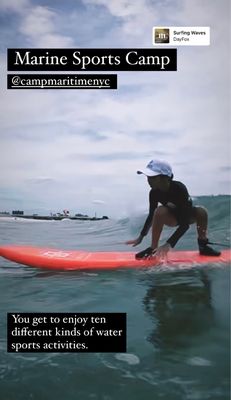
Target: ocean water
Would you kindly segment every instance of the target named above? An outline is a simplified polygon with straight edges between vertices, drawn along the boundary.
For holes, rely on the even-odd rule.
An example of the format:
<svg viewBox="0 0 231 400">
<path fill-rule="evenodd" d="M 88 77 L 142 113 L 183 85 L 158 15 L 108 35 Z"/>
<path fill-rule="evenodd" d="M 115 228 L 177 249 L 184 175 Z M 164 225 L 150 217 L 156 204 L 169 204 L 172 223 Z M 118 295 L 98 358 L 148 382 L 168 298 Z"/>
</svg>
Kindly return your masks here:
<svg viewBox="0 0 231 400">
<path fill-rule="evenodd" d="M 230 391 L 229 383 L 230 335 L 230 265 L 217 264 L 182 268 L 175 268 L 164 266 L 143 270 L 89 271 L 62 272 L 44 271 L 16 264 L 0 258 L 0 400 L 44 400 L 53 398 L 57 400 L 156 400 L 228 400 Z M 127 312 L 127 353 L 7 353 L 6 348 L 6 312 Z M 0 219 L 0 245 L 11 243 L 47 246 L 62 249 L 83 249 L 95 251 L 124 251 L 131 250 L 122 242 L 137 236 L 145 220 L 145 215 L 134 215 L 122 220 L 84 221 L 37 221 Z M 195 203 L 204 205 L 209 210 L 209 239 L 219 242 L 230 244 L 230 196 L 225 196 L 195 198 Z M 195 226 L 193 226 L 177 244 L 177 249 L 196 249 L 196 239 Z M 150 236 L 136 250 L 142 249 L 149 245 Z M 171 229 L 165 229 L 162 236 L 163 242 L 168 236 Z"/>
</svg>

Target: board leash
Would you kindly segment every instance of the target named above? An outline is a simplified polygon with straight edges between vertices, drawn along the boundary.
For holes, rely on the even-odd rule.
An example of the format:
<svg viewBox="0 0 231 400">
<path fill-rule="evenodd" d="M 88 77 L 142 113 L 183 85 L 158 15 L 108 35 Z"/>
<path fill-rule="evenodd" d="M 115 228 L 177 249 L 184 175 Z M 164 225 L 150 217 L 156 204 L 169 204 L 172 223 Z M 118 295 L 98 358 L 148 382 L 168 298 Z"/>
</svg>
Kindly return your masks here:
<svg viewBox="0 0 231 400">
<path fill-rule="evenodd" d="M 221 243 L 213 242 L 209 241 L 208 244 L 216 245 L 226 247 L 230 247 L 230 245 Z"/>
</svg>

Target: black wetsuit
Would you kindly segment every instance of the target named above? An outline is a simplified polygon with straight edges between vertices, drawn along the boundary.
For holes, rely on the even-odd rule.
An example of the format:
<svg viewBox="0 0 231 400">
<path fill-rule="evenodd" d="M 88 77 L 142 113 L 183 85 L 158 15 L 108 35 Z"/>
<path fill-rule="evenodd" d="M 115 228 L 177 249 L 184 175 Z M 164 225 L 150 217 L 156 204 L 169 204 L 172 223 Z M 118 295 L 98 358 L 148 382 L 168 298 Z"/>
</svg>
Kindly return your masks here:
<svg viewBox="0 0 231 400">
<path fill-rule="evenodd" d="M 160 191 L 159 189 L 151 189 L 149 196 L 149 214 L 146 220 L 143 228 L 140 235 L 144 236 L 147 234 L 152 224 L 154 212 L 158 205 L 160 203 L 168 208 L 175 217 L 178 223 L 178 227 L 171 237 L 167 241 L 173 248 L 177 242 L 188 229 L 189 227 L 190 220 L 194 215 L 195 209 L 192 204 L 192 201 L 184 184 L 178 181 L 171 181 L 169 189 L 167 192 Z"/>
</svg>

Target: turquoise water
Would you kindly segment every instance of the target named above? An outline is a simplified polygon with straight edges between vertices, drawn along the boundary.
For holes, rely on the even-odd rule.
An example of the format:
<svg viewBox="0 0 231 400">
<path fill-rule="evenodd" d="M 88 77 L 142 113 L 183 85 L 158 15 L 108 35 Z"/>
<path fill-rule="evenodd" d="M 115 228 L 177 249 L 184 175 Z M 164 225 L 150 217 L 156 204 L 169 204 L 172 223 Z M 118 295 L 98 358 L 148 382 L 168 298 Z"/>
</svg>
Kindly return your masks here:
<svg viewBox="0 0 231 400">
<path fill-rule="evenodd" d="M 69 400 L 84 399 L 105 400 L 147 400 L 151 399 L 176 400 L 229 400 L 229 317 L 230 265 L 226 266 L 217 264 L 190 268 L 174 268 L 166 266 L 145 270 L 130 270 L 83 272 L 60 272 L 44 271 L 23 266 L 0 259 L 0 400 L 37 400 L 44 399 Z M 110 353 L 21 353 L 6 353 L 6 312 L 126 312 L 128 328 L 127 337 L 127 354 Z M 145 220 L 145 214 L 121 220 L 95 221 L 32 221 L 0 219 L 0 244 L 12 243 L 40 245 L 64 249 L 111 250 L 126 251 L 131 249 L 120 242 L 136 237 Z M 230 196 L 219 196 L 217 197 L 203 197 L 194 201 L 207 207 L 210 215 L 210 239 L 228 244 L 230 240 Z M 195 226 L 177 244 L 177 249 L 196 249 Z M 137 249 L 145 248 L 150 243 L 148 238 Z M 166 229 L 163 233 L 163 239 L 167 238 L 170 230 Z"/>
</svg>

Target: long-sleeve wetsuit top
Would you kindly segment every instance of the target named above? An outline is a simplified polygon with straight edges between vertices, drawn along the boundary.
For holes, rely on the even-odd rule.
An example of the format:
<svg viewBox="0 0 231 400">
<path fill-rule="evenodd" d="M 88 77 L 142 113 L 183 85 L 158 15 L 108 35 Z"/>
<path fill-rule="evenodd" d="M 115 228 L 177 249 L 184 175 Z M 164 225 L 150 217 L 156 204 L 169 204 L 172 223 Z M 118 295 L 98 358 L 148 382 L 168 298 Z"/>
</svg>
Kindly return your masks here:
<svg viewBox="0 0 231 400">
<path fill-rule="evenodd" d="M 151 189 L 149 196 L 149 214 L 146 220 L 143 228 L 140 235 L 143 236 L 147 235 L 152 223 L 154 212 L 157 207 L 159 203 L 169 208 L 173 208 L 173 212 L 177 219 L 178 227 L 171 237 L 167 241 L 173 248 L 177 242 L 189 228 L 189 224 L 190 218 L 192 214 L 192 201 L 184 184 L 178 181 L 171 181 L 169 189 L 167 192 L 161 191 L 158 189 Z"/>
</svg>

